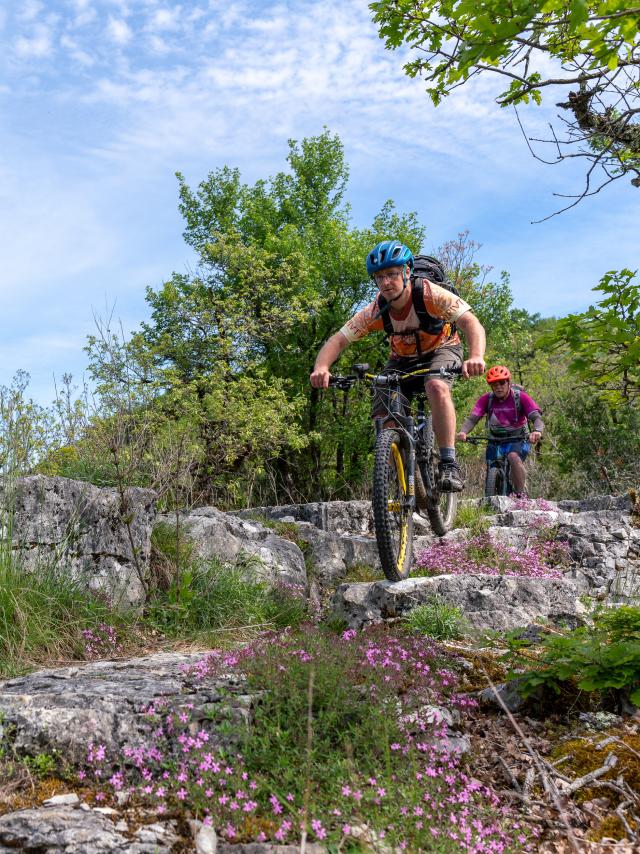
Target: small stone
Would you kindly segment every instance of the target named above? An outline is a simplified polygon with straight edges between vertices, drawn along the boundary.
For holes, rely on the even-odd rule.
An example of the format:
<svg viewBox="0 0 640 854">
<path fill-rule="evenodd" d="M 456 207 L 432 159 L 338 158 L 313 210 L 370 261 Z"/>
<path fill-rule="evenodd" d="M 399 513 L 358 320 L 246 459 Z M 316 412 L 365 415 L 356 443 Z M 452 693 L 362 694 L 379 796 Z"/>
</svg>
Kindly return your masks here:
<svg viewBox="0 0 640 854">
<path fill-rule="evenodd" d="M 68 793 L 66 794 L 56 795 L 44 801 L 43 805 L 48 807 L 67 806 L 74 806 L 80 804 L 80 799 L 76 793 Z"/>
<path fill-rule="evenodd" d="M 115 809 L 108 807 L 95 807 L 93 811 L 103 815 L 110 816 L 119 815 Z"/>
<path fill-rule="evenodd" d="M 195 840 L 195 846 L 197 854 L 216 854 L 217 850 L 217 836 L 213 827 L 207 825 L 201 824 L 197 832 Z"/>
</svg>

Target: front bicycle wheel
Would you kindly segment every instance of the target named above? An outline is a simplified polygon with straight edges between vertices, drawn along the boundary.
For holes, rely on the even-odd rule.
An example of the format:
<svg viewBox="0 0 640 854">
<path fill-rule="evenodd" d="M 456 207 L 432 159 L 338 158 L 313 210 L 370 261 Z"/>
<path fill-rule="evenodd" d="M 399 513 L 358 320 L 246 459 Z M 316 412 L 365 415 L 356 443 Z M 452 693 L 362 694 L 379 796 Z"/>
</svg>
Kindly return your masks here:
<svg viewBox="0 0 640 854">
<path fill-rule="evenodd" d="M 487 472 L 485 486 L 485 496 L 487 497 L 500 495 L 504 494 L 504 476 L 501 466 L 489 466 Z"/>
<path fill-rule="evenodd" d="M 373 481 L 373 511 L 377 545 L 383 572 L 388 580 L 394 582 L 402 580 L 408 576 L 412 557 L 413 516 L 409 502 L 409 486 L 407 478 L 406 452 L 402 447 L 400 434 L 394 430 L 387 429 L 380 432 L 376 442 Z"/>
</svg>

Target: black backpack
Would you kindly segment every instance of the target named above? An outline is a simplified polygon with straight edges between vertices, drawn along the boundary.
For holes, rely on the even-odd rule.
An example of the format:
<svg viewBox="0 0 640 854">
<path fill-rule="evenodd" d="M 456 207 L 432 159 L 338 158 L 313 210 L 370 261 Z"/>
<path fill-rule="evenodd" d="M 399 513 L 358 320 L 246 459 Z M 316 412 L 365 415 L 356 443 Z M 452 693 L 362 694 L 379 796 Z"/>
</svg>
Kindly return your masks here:
<svg viewBox="0 0 640 854">
<path fill-rule="evenodd" d="M 419 329 L 431 335 L 438 335 L 443 329 L 445 322 L 430 315 L 425 306 L 424 301 L 423 278 L 427 279 L 459 296 L 459 294 L 454 285 L 447 280 L 444 268 L 440 262 L 432 256 L 419 255 L 414 257 L 414 265 L 411 277 L 412 289 L 412 303 L 419 321 Z M 389 313 L 389 302 L 379 293 L 378 300 L 379 317 L 382 318 L 385 333 L 388 337 L 396 334 Z M 451 335 L 455 334 L 455 324 L 451 324 Z M 408 330 L 405 334 L 411 334 L 412 330 Z"/>
</svg>

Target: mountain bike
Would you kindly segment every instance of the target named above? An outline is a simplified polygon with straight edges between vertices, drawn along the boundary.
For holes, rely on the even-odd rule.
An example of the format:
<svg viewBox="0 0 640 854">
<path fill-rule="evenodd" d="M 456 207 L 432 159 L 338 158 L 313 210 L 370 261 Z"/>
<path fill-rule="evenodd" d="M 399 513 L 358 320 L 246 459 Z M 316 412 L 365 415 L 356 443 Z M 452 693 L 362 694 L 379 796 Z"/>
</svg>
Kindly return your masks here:
<svg viewBox="0 0 640 854">
<path fill-rule="evenodd" d="M 507 455 L 499 457 L 487 464 L 487 468 L 485 482 L 485 497 L 501 495 L 507 496 L 515 492 L 511 479 L 511 467 Z M 484 442 L 488 444 L 496 445 L 512 443 L 515 439 L 511 438 L 500 439 L 498 438 L 480 437 L 467 437 L 466 442 L 471 444 L 478 445 Z"/>
<path fill-rule="evenodd" d="M 386 390 L 385 415 L 375 419 L 376 438 L 374 464 L 372 504 L 377 545 L 383 572 L 389 581 L 396 582 L 408 577 L 412 558 L 413 514 L 416 510 L 427 517 L 434 533 L 441 536 L 451 529 L 455 518 L 458 497 L 457 493 L 441 493 L 438 481 L 438 455 L 427 398 L 424 390 L 415 395 L 412 405 L 402 393 L 401 382 L 414 378 L 436 377 L 446 379 L 460 373 L 460 368 L 422 369 L 406 373 L 395 371 L 382 374 L 369 374 L 369 364 L 360 364 L 353 367 L 354 375 L 331 377 L 330 386 L 347 391 L 357 382 L 369 382 L 372 387 Z"/>
</svg>

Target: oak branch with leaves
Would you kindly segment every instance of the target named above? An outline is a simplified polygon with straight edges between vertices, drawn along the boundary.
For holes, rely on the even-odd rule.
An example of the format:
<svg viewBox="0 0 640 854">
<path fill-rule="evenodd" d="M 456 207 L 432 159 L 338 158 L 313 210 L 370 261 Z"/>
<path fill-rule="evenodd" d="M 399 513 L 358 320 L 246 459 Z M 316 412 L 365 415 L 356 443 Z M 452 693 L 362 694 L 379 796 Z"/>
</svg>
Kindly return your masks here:
<svg viewBox="0 0 640 854">
<path fill-rule="evenodd" d="M 369 5 L 387 48 L 394 49 L 406 43 L 417 55 L 404 66 L 408 76 L 422 76 L 428 84 L 428 92 L 435 105 L 470 78 L 487 72 L 502 76 L 507 86 L 497 97 L 498 105 L 516 107 L 531 101 L 540 104 L 546 90 L 564 98 L 557 105 L 565 111 L 560 127 L 551 127 L 548 140 L 527 140 L 534 157 L 552 163 L 579 156 L 588 160 L 585 188 L 567 207 L 598 191 L 615 179 L 628 174 L 633 185 L 640 188 L 640 96 L 640 4 L 627 0 L 400 0 L 378 0 Z M 553 155 L 540 156 L 530 143 L 550 143 Z"/>
</svg>

